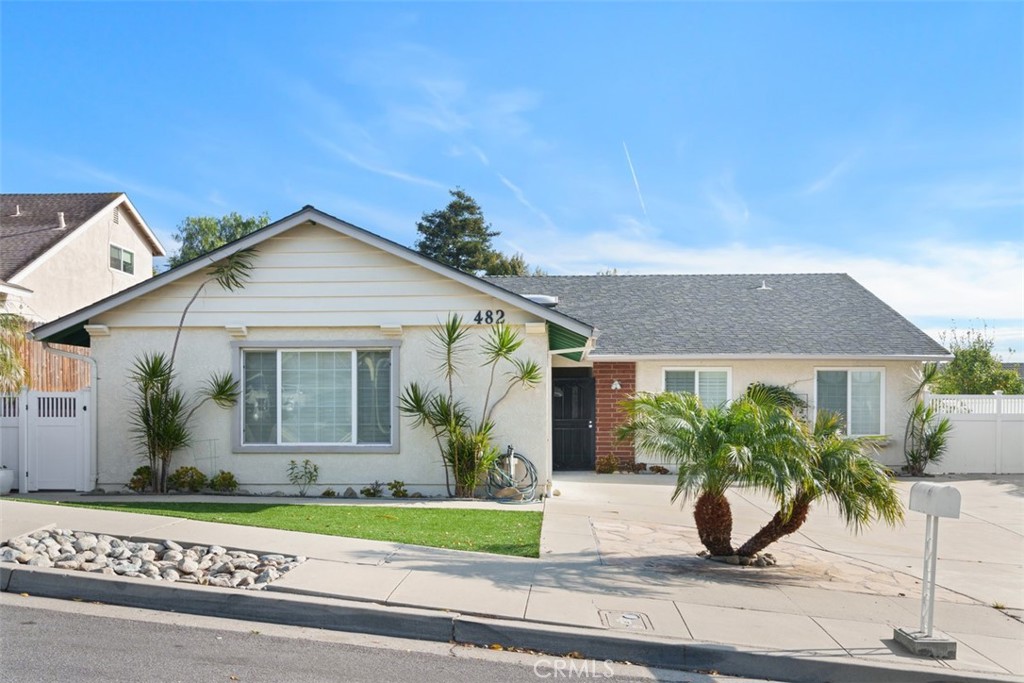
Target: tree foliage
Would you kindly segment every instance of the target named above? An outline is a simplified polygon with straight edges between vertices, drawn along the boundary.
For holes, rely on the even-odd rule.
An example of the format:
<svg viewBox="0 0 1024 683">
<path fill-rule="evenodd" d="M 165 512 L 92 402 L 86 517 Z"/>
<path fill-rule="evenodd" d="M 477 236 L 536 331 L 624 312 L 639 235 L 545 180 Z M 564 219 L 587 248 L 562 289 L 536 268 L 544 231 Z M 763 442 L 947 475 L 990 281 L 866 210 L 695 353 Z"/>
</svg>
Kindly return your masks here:
<svg viewBox="0 0 1024 683">
<path fill-rule="evenodd" d="M 471 274 L 483 272 L 489 275 L 530 275 L 529 267 L 522 254 L 506 255 L 493 248 L 491 239 L 500 235 L 485 219 L 479 204 L 461 188 L 457 187 L 449 191 L 452 201 L 443 209 L 423 214 L 417 225 L 417 231 L 420 236 L 415 245 L 416 250 L 422 255 Z M 534 274 L 540 274 L 539 268 Z"/>
<path fill-rule="evenodd" d="M 940 338 L 954 355 L 954 359 L 941 367 L 938 375 L 932 383 L 932 392 L 943 394 L 989 394 L 997 390 L 1010 394 L 1024 394 L 1024 383 L 1016 372 L 1003 368 L 1000 359 L 993 353 L 994 339 L 984 330 L 968 330 L 961 332 L 954 329 Z"/>
<path fill-rule="evenodd" d="M 26 322 L 21 316 L 11 313 L 0 313 L 0 394 L 7 393 L 18 393 L 28 382 L 28 374 L 22 358 L 19 349 L 25 338 Z"/>
<path fill-rule="evenodd" d="M 269 222 L 269 215 L 265 213 L 255 216 L 243 217 L 235 211 L 219 218 L 210 216 L 194 216 L 185 218 L 177 227 L 177 231 L 172 238 L 181 244 L 179 250 L 169 258 L 169 266 L 175 267 L 205 254 L 229 242 L 236 240 L 266 226 Z"/>
</svg>

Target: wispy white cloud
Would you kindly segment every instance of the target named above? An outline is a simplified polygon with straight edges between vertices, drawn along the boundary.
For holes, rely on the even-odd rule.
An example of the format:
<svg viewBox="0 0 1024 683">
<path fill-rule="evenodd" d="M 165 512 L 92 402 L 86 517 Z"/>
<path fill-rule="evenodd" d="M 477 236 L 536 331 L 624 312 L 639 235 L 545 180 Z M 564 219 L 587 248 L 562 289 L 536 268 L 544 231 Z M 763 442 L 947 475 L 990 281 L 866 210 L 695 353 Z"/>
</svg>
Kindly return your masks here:
<svg viewBox="0 0 1024 683">
<path fill-rule="evenodd" d="M 196 208 L 199 204 L 195 198 L 183 192 L 174 189 L 141 182 L 130 177 L 114 173 L 92 165 L 79 159 L 49 154 L 56 169 L 56 174 L 75 181 L 79 181 L 92 185 L 104 185 L 108 191 L 124 191 L 131 197 L 145 197 L 165 204 Z"/>
<path fill-rule="evenodd" d="M 356 156 L 352 153 L 329 140 L 310 134 L 310 139 L 324 149 L 343 159 L 353 165 L 364 170 L 404 182 L 420 185 L 437 189 L 445 189 L 444 185 L 436 181 L 366 161 Z"/>
<path fill-rule="evenodd" d="M 806 196 L 816 194 L 828 189 L 842 176 L 848 172 L 861 155 L 861 151 L 857 151 L 847 156 L 841 160 L 822 176 L 808 184 L 803 190 L 801 194 Z"/>
<path fill-rule="evenodd" d="M 554 223 L 546 213 L 535 206 L 527 199 L 523 190 L 501 173 L 497 173 L 498 178 L 503 185 L 510 190 L 515 198 L 519 203 L 541 219 L 546 228 L 555 229 Z"/>
<path fill-rule="evenodd" d="M 750 212 L 746 200 L 737 189 L 731 172 L 727 172 L 709 182 L 705 186 L 705 196 L 716 211 L 720 220 L 730 227 L 736 228 L 744 226 L 750 221 Z"/>
</svg>

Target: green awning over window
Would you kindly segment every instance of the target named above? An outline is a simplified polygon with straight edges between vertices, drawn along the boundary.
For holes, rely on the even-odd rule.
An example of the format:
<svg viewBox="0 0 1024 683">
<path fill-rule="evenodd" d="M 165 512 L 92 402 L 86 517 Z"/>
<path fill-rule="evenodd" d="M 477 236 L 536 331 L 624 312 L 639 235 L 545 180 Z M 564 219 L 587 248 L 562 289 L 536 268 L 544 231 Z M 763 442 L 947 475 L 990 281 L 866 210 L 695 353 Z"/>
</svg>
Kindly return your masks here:
<svg viewBox="0 0 1024 683">
<path fill-rule="evenodd" d="M 561 349 L 577 349 L 586 346 L 589 337 L 568 330 L 553 323 L 548 322 L 549 349 L 553 351 L 557 351 Z M 581 361 L 583 354 L 580 350 L 573 352 L 558 354 L 575 361 Z"/>
</svg>

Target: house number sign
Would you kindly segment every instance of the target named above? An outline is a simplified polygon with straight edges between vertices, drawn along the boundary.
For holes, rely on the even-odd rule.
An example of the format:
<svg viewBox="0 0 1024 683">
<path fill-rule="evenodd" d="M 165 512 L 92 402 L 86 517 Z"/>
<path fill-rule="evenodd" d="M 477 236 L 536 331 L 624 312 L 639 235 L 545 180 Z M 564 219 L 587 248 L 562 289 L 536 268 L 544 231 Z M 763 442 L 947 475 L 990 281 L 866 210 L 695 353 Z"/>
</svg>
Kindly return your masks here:
<svg viewBox="0 0 1024 683">
<path fill-rule="evenodd" d="M 503 323 L 505 318 L 505 312 L 500 309 L 495 310 L 479 310 L 472 320 L 478 324 L 488 324 Z"/>
</svg>

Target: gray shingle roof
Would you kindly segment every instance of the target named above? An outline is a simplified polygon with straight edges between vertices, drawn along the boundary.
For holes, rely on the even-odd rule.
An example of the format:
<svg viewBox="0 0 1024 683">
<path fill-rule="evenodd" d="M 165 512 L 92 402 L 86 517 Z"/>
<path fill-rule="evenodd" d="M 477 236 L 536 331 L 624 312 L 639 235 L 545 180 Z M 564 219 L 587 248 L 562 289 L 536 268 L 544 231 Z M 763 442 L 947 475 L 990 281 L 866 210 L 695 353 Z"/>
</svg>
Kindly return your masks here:
<svg viewBox="0 0 1024 683">
<path fill-rule="evenodd" d="M 560 297 L 556 310 L 597 327 L 600 331 L 594 355 L 679 355 L 754 354 L 909 356 L 949 354 L 943 347 L 846 274 L 752 274 L 748 275 L 627 275 L 494 277 L 484 278 L 520 295 L 542 294 Z"/>
<path fill-rule="evenodd" d="M 24 268 L 45 252 L 54 244 L 78 228 L 103 208 L 122 194 L 118 192 L 102 193 L 26 194 L 0 194 L 0 280 L 6 280 Z M 58 212 L 64 213 L 66 227 L 60 230 L 58 220 Z"/>
</svg>

